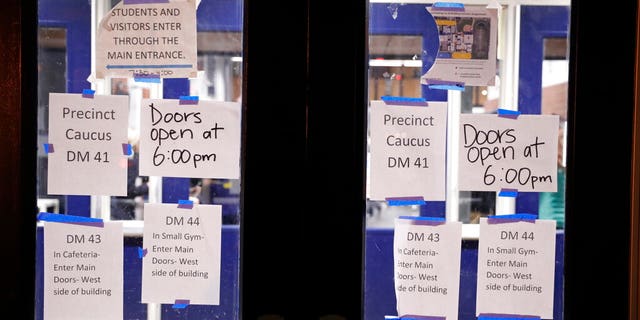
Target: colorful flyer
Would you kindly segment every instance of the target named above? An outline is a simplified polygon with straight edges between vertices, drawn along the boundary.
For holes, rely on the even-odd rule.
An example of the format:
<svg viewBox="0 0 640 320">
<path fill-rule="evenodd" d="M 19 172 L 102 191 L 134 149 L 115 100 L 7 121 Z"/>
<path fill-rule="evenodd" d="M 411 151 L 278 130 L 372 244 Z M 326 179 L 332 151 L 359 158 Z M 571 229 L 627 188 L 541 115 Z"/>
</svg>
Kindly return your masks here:
<svg viewBox="0 0 640 320">
<path fill-rule="evenodd" d="M 56 320 L 81 319 L 122 320 L 123 314 L 123 228 L 121 222 L 91 222 L 87 223 L 77 222 L 70 223 L 56 222 L 44 222 L 44 319 Z"/>
<path fill-rule="evenodd" d="M 504 189 L 520 192 L 557 192 L 558 139 L 559 115 L 520 115 L 514 117 L 491 114 L 461 114 L 459 132 L 460 136 L 459 149 L 459 191 L 500 191 Z"/>
<path fill-rule="evenodd" d="M 497 30 L 498 26 L 497 9 L 484 6 L 440 7 L 435 5 L 427 8 L 436 21 L 439 35 L 439 50 L 434 64 L 421 78 L 421 83 L 425 85 L 436 85 L 444 83 L 451 84 L 460 84 L 464 86 L 491 86 L 495 84 L 497 53 Z"/>
<path fill-rule="evenodd" d="M 215 178 L 238 179 L 240 174 L 241 108 L 240 102 L 200 101 L 196 104 L 192 104 L 176 99 L 143 99 L 141 109 L 140 160 L 140 174 L 150 176 Z"/>
<path fill-rule="evenodd" d="M 145 203 L 144 208 L 145 214 L 144 218 L 145 226 L 143 236 L 142 303 L 147 303 L 209 305 L 219 305 L 220 297 L 221 246 L 222 210 L 220 205 L 166 204 L 153 204 Z"/>
<path fill-rule="evenodd" d="M 445 165 L 447 114 L 447 102 L 426 102 L 418 106 L 403 105 L 399 102 L 389 101 L 372 101 L 370 109 L 370 192 L 370 200 L 383 200 L 388 198 L 405 197 L 421 197 L 425 200 L 434 201 L 443 201 L 445 197 L 445 187 L 446 173 Z"/>
<path fill-rule="evenodd" d="M 533 218 L 517 218 L 518 214 L 510 216 L 498 216 L 480 219 L 480 231 L 478 249 L 477 293 L 476 306 L 476 316 L 495 314 L 513 315 L 518 318 L 530 317 L 541 319 L 553 319 L 555 263 L 556 221 L 552 220 L 540 220 Z"/>
<path fill-rule="evenodd" d="M 127 159 L 131 153 L 127 134 L 129 97 L 123 96 L 49 93 L 49 135 L 48 142 L 44 147 L 48 160 L 48 169 L 47 194 L 125 196 L 127 192 Z"/>
<path fill-rule="evenodd" d="M 458 222 L 447 222 L 424 217 L 401 217 L 396 219 L 394 234 L 394 267 L 395 287 L 398 316 L 412 318 L 412 316 L 430 317 L 434 319 L 458 319 L 458 302 L 459 296 L 462 223 Z"/>
<path fill-rule="evenodd" d="M 102 79 L 108 76 L 117 77 L 193 78 L 197 77 L 196 0 L 170 0 L 164 1 L 124 0 L 115 5 L 105 16 L 101 21 L 98 28 L 96 46 L 96 78 Z"/>
</svg>

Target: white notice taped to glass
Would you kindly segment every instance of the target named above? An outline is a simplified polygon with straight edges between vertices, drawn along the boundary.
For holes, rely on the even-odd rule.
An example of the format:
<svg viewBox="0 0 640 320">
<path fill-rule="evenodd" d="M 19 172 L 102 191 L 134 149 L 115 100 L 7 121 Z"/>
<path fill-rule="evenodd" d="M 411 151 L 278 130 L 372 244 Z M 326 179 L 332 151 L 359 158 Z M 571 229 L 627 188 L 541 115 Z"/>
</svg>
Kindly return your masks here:
<svg viewBox="0 0 640 320">
<path fill-rule="evenodd" d="M 239 102 L 200 101 L 196 104 L 180 104 L 180 100 L 174 99 L 143 99 L 141 107 L 140 162 L 140 175 L 197 178 L 215 178 L 238 179 L 240 174 L 240 164 L 241 108 Z"/>
<path fill-rule="evenodd" d="M 196 8 L 196 0 L 166 1 L 128 0 L 120 2 L 111 9 L 100 22 L 97 33 L 96 50 L 96 78 L 102 79 L 107 76 L 116 77 L 131 77 L 151 75 L 161 78 L 195 78 L 197 74 Z"/>
<path fill-rule="evenodd" d="M 460 274 L 461 244 L 462 224 L 458 222 L 452 222 L 424 217 L 401 217 L 395 219 L 394 242 L 394 275 L 398 316 L 419 316 L 440 317 L 448 319 L 458 319 L 458 309 Z"/>
<path fill-rule="evenodd" d="M 370 200 L 383 200 L 387 198 L 406 197 L 422 197 L 428 201 L 443 201 L 445 197 L 445 168 L 447 109 L 447 102 L 426 102 L 427 105 L 417 106 L 400 105 L 393 102 L 372 101 L 370 109 Z"/>
<path fill-rule="evenodd" d="M 221 237 L 222 210 L 220 205 L 166 204 L 154 204 L 144 203 L 144 221 L 145 225 L 143 237 L 142 299 L 142 303 L 220 305 Z"/>
<path fill-rule="evenodd" d="M 123 316 L 123 228 L 121 222 L 78 223 L 44 222 L 44 319 L 57 320 L 78 319 L 121 320 Z"/>
<path fill-rule="evenodd" d="M 49 93 L 49 139 L 45 149 L 48 159 L 48 171 L 47 190 L 48 194 L 127 196 L 127 169 L 129 144 L 127 131 L 129 112 L 129 96 L 92 95 L 86 98 L 81 94 Z"/>
<path fill-rule="evenodd" d="M 557 183 L 556 179 L 557 173 L 559 115 L 520 115 L 514 118 L 492 114 L 461 114 L 459 132 L 460 136 L 459 151 L 459 191 L 499 191 L 503 189 L 514 189 L 520 192 L 557 192 Z"/>
<path fill-rule="evenodd" d="M 478 249 L 478 263 L 477 284 L 476 317 L 485 314 L 502 314 L 539 317 L 543 319 L 553 319 L 555 263 L 556 224 L 555 220 L 540 220 L 531 215 L 508 215 L 480 219 L 480 229 Z M 522 216 L 531 216 L 531 218 L 519 218 Z"/>
</svg>

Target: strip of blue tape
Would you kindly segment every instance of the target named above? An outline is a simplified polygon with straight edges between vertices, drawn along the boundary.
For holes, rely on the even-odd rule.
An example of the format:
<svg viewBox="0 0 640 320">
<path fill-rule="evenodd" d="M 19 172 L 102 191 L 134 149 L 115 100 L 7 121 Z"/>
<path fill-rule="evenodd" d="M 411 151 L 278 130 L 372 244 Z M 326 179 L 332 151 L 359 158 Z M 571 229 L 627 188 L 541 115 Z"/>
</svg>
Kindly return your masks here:
<svg viewBox="0 0 640 320">
<path fill-rule="evenodd" d="M 146 250 L 148 249 L 143 249 L 142 247 L 138 247 L 138 254 L 140 259 L 141 257 L 141 259 L 145 257 L 148 251 Z"/>
<path fill-rule="evenodd" d="M 384 319 L 387 320 L 396 320 L 394 319 L 401 320 L 446 320 L 446 317 L 442 316 L 431 316 L 411 315 L 405 315 L 401 316 L 385 316 Z"/>
<path fill-rule="evenodd" d="M 397 217 L 400 219 L 415 220 L 429 221 L 442 222 L 446 221 L 446 219 L 441 217 L 437 217 L 419 216 L 401 216 Z"/>
<path fill-rule="evenodd" d="M 194 105 L 198 104 L 199 100 L 199 96 L 180 96 L 179 99 L 179 104 L 182 105 L 186 105 L 184 104 L 190 105 Z"/>
<path fill-rule="evenodd" d="M 40 221 L 76 224 L 90 226 L 103 227 L 104 223 L 102 219 L 86 217 L 70 215 L 52 213 L 44 212 L 40 212 L 36 218 Z"/>
<path fill-rule="evenodd" d="M 124 143 L 122 144 L 123 154 L 128 156 L 133 155 L 133 152 L 132 145 L 127 143 Z"/>
<path fill-rule="evenodd" d="M 192 209 L 194 205 L 193 201 L 189 200 L 179 200 L 178 203 L 178 208 L 191 209 Z"/>
<path fill-rule="evenodd" d="M 82 93 L 82 97 L 87 98 L 94 98 L 95 92 L 95 90 L 87 89 L 83 89 Z"/>
<path fill-rule="evenodd" d="M 498 116 L 501 117 L 513 119 L 517 119 L 521 112 L 512 110 L 504 109 L 498 109 L 497 112 Z"/>
<path fill-rule="evenodd" d="M 54 148 L 53 144 L 43 144 L 45 153 L 54 153 Z"/>
<path fill-rule="evenodd" d="M 437 8 L 443 10 L 447 9 L 452 10 L 464 10 L 464 5 L 463 3 L 445 2 L 435 2 L 432 6 L 433 8 Z"/>
<path fill-rule="evenodd" d="M 427 79 L 426 82 L 429 89 L 450 90 L 456 90 L 463 91 L 465 88 L 465 84 L 461 82 L 448 81 L 433 79 Z"/>
<path fill-rule="evenodd" d="M 123 2 L 125 5 L 130 4 L 141 4 L 158 3 L 169 3 L 169 0 L 124 0 Z"/>
<path fill-rule="evenodd" d="M 410 221 L 412 225 L 421 225 L 436 226 L 445 224 L 446 222 L 445 218 L 438 217 L 416 216 L 400 216 L 399 219 L 405 219 Z"/>
<path fill-rule="evenodd" d="M 517 214 L 489 216 L 487 222 L 490 224 L 497 224 L 515 222 L 526 222 L 535 223 L 537 216 L 533 214 L 521 213 L 517 213 Z"/>
<path fill-rule="evenodd" d="M 478 316 L 478 320 L 534 320 L 538 319 L 536 320 L 542 319 L 538 316 L 521 315 L 503 314 L 481 314 Z"/>
<path fill-rule="evenodd" d="M 504 188 L 499 191 L 498 196 L 503 197 L 516 197 L 518 193 L 517 189 L 512 189 Z"/>
<path fill-rule="evenodd" d="M 176 299 L 174 304 L 172 307 L 172 308 L 177 309 L 183 309 L 187 307 L 190 303 L 190 300 L 182 299 Z"/>
<path fill-rule="evenodd" d="M 399 105 L 420 106 L 428 106 L 426 99 L 422 98 L 409 97 L 389 96 L 382 96 L 381 99 L 385 104 L 390 105 Z"/>
<path fill-rule="evenodd" d="M 160 83 L 161 81 L 159 75 L 138 74 L 137 74 L 135 75 L 134 76 L 134 81 L 137 82 L 156 83 Z"/>
<path fill-rule="evenodd" d="M 388 206 L 397 206 L 418 205 L 424 205 L 425 203 L 424 197 L 420 196 L 415 196 L 417 197 L 388 197 L 384 199 L 387 201 Z"/>
</svg>

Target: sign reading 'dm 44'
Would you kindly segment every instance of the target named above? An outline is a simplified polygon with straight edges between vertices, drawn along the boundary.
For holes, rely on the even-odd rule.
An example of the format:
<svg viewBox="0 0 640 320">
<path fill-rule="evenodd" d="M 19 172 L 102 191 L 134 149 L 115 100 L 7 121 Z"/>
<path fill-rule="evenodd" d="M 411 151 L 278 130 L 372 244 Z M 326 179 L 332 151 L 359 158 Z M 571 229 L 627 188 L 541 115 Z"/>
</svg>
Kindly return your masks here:
<svg viewBox="0 0 640 320">
<path fill-rule="evenodd" d="M 181 104 L 181 100 L 173 99 L 143 99 L 141 116 L 140 159 L 140 174 L 154 176 L 216 178 L 237 179 L 240 173 L 240 136 L 241 132 L 240 123 L 240 104 L 236 102 L 200 101 L 196 104 Z"/>
<path fill-rule="evenodd" d="M 516 118 L 502 117 L 498 115 L 486 114 L 461 114 L 460 119 L 459 166 L 459 190 L 464 191 L 498 191 L 502 189 L 515 189 L 519 191 L 540 192 L 557 192 L 558 141 L 559 119 L 558 115 L 521 115 Z"/>
</svg>

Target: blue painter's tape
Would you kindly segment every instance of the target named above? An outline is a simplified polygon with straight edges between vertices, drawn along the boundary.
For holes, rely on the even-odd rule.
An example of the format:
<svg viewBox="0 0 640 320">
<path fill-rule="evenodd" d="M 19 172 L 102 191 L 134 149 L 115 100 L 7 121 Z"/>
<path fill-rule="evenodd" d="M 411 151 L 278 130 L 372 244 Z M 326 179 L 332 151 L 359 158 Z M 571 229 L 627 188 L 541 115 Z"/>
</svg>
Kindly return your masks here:
<svg viewBox="0 0 640 320">
<path fill-rule="evenodd" d="M 95 90 L 87 89 L 83 89 L 82 93 L 82 97 L 87 98 L 94 98 L 95 92 Z"/>
<path fill-rule="evenodd" d="M 126 5 L 131 4 L 141 4 L 160 3 L 169 3 L 169 0 L 125 0 L 122 2 Z"/>
<path fill-rule="evenodd" d="M 498 196 L 503 197 L 516 197 L 518 193 L 517 189 L 514 189 L 502 188 L 499 193 Z"/>
<path fill-rule="evenodd" d="M 101 227 L 104 227 L 104 223 L 102 219 L 94 218 L 79 216 L 59 214 L 54 213 L 40 212 L 37 217 L 39 221 L 53 222 L 74 224 L 81 225 Z"/>
<path fill-rule="evenodd" d="M 542 319 L 538 316 L 521 315 L 501 314 L 481 314 L 478 316 L 478 320 L 537 320 Z"/>
<path fill-rule="evenodd" d="M 428 104 L 424 98 L 403 97 L 393 96 L 382 96 L 381 99 L 385 104 L 390 105 L 397 105 L 418 106 L 428 106 Z"/>
<path fill-rule="evenodd" d="M 446 317 L 442 316 L 432 316 L 412 315 L 405 315 L 401 316 L 385 316 L 384 319 L 387 320 L 438 320 L 446 320 Z"/>
<path fill-rule="evenodd" d="M 192 209 L 194 205 L 193 201 L 189 200 L 179 200 L 178 203 L 178 208 L 188 209 Z"/>
<path fill-rule="evenodd" d="M 138 247 L 138 252 L 139 258 L 143 258 L 147 255 L 148 251 L 147 249 L 143 249 L 142 247 Z"/>
<path fill-rule="evenodd" d="M 53 144 L 43 144 L 45 153 L 54 153 L 54 148 Z"/>
<path fill-rule="evenodd" d="M 436 2 L 431 6 L 434 8 L 443 9 L 460 10 L 460 9 L 464 10 L 464 5 L 463 3 L 445 2 Z"/>
<path fill-rule="evenodd" d="M 123 143 L 122 146 L 123 154 L 128 156 L 133 155 L 133 152 L 132 145 L 127 143 Z"/>
<path fill-rule="evenodd" d="M 465 88 L 465 84 L 461 82 L 446 81 L 433 79 L 427 79 L 426 82 L 429 89 L 451 90 L 456 90 L 463 91 Z"/>
<path fill-rule="evenodd" d="M 193 64 L 162 64 L 158 65 L 107 65 L 106 68 L 109 69 L 140 69 L 161 68 L 192 68 Z M 139 74 L 142 75 L 144 74 Z"/>
<path fill-rule="evenodd" d="M 403 315 L 398 319 L 407 320 L 446 320 L 446 317 L 442 316 L 432 316 L 412 315 Z"/>
<path fill-rule="evenodd" d="M 179 99 L 179 104 L 182 105 L 197 105 L 199 101 L 199 97 L 197 96 L 180 96 Z"/>
<path fill-rule="evenodd" d="M 420 197 L 388 197 L 384 199 L 387 201 L 388 206 L 397 206 L 418 205 L 424 205 L 425 203 L 424 197 L 418 196 Z"/>
<path fill-rule="evenodd" d="M 502 215 L 489 216 L 487 222 L 490 224 L 511 223 L 512 222 L 526 222 L 535 223 L 537 216 L 533 214 L 519 213 L 518 214 Z"/>
<path fill-rule="evenodd" d="M 172 308 L 177 309 L 183 309 L 187 307 L 190 303 L 190 300 L 182 299 L 176 299 Z"/>
<path fill-rule="evenodd" d="M 512 119 L 517 119 L 518 117 L 521 113 L 518 111 L 503 109 L 498 109 L 497 112 L 498 116 L 501 117 Z"/>
<path fill-rule="evenodd" d="M 134 81 L 139 82 L 156 83 L 161 83 L 159 75 L 141 74 L 135 74 L 134 77 Z"/>
<path fill-rule="evenodd" d="M 446 223 L 446 219 L 444 218 L 438 217 L 416 216 L 400 216 L 399 219 L 403 219 L 410 220 L 412 225 L 430 225 L 432 226 L 437 225 L 441 225 Z"/>
</svg>

